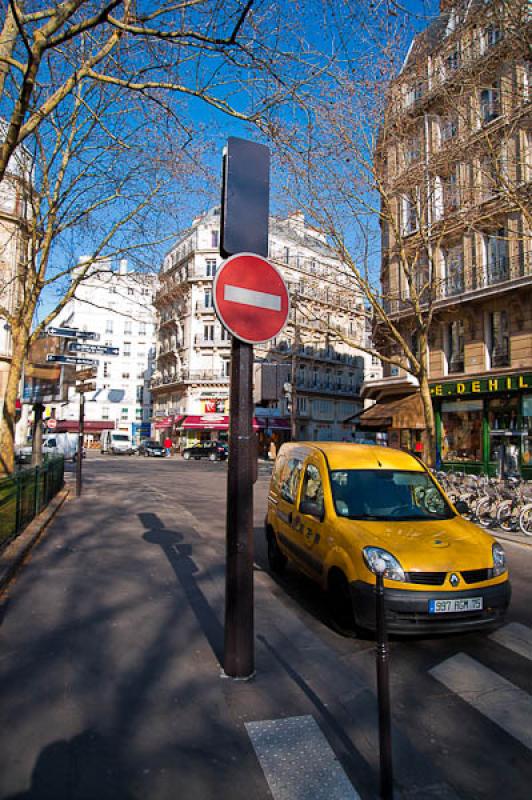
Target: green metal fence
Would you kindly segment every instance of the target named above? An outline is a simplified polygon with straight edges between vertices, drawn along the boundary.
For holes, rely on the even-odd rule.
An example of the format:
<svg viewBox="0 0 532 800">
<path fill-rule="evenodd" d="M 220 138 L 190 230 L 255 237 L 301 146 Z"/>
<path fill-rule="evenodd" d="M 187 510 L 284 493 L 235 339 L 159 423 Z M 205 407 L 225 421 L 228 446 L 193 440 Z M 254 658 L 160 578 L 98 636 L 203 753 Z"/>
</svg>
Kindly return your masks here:
<svg viewBox="0 0 532 800">
<path fill-rule="evenodd" d="M 26 468 L 6 478 L 0 479 L 0 549 L 10 540 L 23 530 L 35 516 L 41 512 L 62 487 L 64 483 L 64 462 L 63 455 L 46 459 L 42 466 L 33 468 Z"/>
</svg>

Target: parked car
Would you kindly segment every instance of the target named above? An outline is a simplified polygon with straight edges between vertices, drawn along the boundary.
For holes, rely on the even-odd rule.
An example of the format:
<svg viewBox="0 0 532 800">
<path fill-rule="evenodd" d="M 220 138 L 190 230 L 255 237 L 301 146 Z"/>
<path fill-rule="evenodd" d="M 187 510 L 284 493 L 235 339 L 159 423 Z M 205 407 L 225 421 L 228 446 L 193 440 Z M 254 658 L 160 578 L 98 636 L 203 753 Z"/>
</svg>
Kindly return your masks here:
<svg viewBox="0 0 532 800">
<path fill-rule="evenodd" d="M 207 458 L 211 461 L 218 461 L 225 460 L 228 455 L 228 446 L 225 442 L 217 441 L 212 441 L 208 442 L 204 442 L 184 449 L 183 454 L 184 460 Z"/>
<path fill-rule="evenodd" d="M 142 440 L 139 445 L 137 451 L 139 455 L 148 456 L 152 456 L 165 457 L 165 450 L 161 443 L 151 439 L 146 440 Z"/>
<path fill-rule="evenodd" d="M 132 455 L 135 449 L 130 434 L 125 432 L 112 430 L 104 430 L 101 435 L 100 448 L 101 453 L 110 453 L 115 455 L 120 454 L 125 454 Z"/>
<path fill-rule="evenodd" d="M 425 466 L 416 457 L 399 450 L 377 446 L 325 442 L 319 443 L 286 443 L 280 448 L 272 475 L 265 524 L 270 570 L 281 572 L 288 560 L 328 592 L 331 620 L 339 630 L 375 629 L 375 573 L 384 569 L 388 630 L 403 633 L 460 631 L 480 628 L 503 620 L 510 601 L 511 589 L 503 547 L 488 533 L 461 517 Z"/>
</svg>

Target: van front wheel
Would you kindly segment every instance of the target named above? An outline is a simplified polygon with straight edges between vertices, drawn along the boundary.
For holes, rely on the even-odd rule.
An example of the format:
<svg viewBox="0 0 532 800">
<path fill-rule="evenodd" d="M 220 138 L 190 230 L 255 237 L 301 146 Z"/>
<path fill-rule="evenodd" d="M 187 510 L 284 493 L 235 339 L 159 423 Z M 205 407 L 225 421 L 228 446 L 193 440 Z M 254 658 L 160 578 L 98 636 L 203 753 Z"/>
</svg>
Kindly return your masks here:
<svg viewBox="0 0 532 800">
<path fill-rule="evenodd" d="M 344 636 L 349 637 L 355 637 L 357 632 L 350 591 L 348 582 L 344 575 L 340 571 L 336 570 L 329 576 L 327 592 L 328 607 L 330 622 L 334 630 Z"/>
<path fill-rule="evenodd" d="M 273 531 L 269 531 L 267 535 L 267 552 L 269 568 L 274 573 L 279 575 L 283 573 L 286 567 L 287 559 L 281 551 L 278 545 Z"/>
</svg>

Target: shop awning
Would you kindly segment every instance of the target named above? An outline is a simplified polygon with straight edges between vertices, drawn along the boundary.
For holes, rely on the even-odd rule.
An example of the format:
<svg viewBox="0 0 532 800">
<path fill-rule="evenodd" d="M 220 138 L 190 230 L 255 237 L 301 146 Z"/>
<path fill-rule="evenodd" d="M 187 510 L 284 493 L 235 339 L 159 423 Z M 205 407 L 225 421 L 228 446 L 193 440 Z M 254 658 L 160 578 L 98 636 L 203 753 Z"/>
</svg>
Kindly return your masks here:
<svg viewBox="0 0 532 800">
<path fill-rule="evenodd" d="M 207 413 L 203 415 L 188 415 L 182 418 L 178 427 L 182 430 L 209 430 L 228 431 L 229 427 L 229 416 L 220 414 L 211 413 Z M 260 427 L 258 420 L 253 417 L 253 430 L 257 431 Z"/>
<path fill-rule="evenodd" d="M 359 414 L 354 420 L 360 429 L 384 429 L 388 428 L 399 429 L 414 429 L 421 430 L 425 429 L 424 414 L 420 394 L 411 394 L 406 396 L 391 399 L 387 402 L 379 402 Z"/>
<path fill-rule="evenodd" d="M 112 421 L 84 420 L 84 429 L 85 433 L 92 433 L 115 428 L 115 423 Z M 57 423 L 53 433 L 66 432 L 79 432 L 79 420 L 57 420 Z"/>
</svg>

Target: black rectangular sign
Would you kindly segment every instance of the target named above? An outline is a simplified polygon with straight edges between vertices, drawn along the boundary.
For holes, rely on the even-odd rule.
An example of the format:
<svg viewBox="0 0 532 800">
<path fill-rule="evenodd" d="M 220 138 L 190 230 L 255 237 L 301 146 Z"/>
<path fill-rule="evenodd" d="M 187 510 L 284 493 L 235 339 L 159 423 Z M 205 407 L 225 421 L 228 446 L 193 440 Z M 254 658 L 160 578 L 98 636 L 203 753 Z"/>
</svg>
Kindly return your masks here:
<svg viewBox="0 0 532 800">
<path fill-rule="evenodd" d="M 237 253 L 248 252 L 267 257 L 268 253 L 269 194 L 270 151 L 267 146 L 236 137 L 229 137 L 223 159 L 223 169 L 221 215 L 220 254 L 225 258 Z"/>
</svg>

